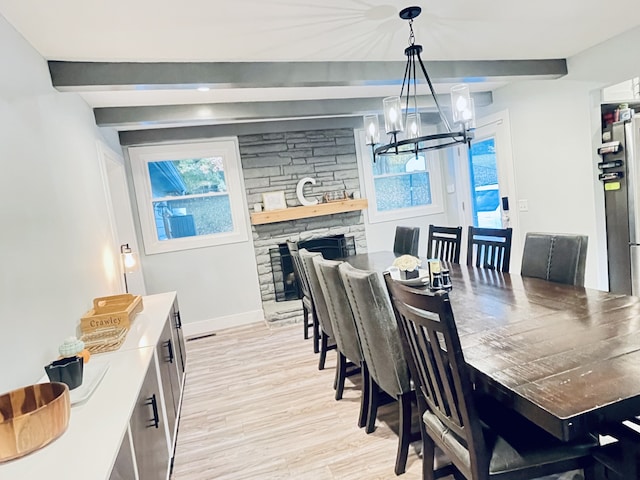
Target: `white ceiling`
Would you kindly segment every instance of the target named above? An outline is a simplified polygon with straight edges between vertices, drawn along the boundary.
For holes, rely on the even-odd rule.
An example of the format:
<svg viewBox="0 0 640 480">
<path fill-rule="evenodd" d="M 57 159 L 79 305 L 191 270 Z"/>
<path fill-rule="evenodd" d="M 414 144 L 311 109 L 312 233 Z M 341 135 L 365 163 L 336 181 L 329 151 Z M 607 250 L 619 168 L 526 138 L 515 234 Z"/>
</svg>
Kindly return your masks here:
<svg viewBox="0 0 640 480">
<path fill-rule="evenodd" d="M 112 0 L 108 1 L 66 0 L 0 0 L 0 13 L 48 60 L 108 62 L 273 62 L 404 61 L 403 49 L 407 46 L 408 25 L 398 17 L 398 10 L 412 4 L 378 0 L 194 0 Z M 535 2 L 512 0 L 435 0 L 420 4 L 424 11 L 414 22 L 416 42 L 424 46 L 423 59 L 427 61 L 548 59 L 567 58 L 640 24 L 639 0 L 539 0 Z M 92 107 L 231 102 L 246 101 L 369 97 L 397 94 L 398 87 L 328 86 L 261 89 L 257 87 L 213 90 L 208 92 L 194 91 L 193 85 L 142 91 L 110 88 L 81 93 Z M 476 90 L 492 90 L 505 82 L 492 81 L 473 85 Z M 436 87 L 442 92 L 447 85 Z"/>
</svg>

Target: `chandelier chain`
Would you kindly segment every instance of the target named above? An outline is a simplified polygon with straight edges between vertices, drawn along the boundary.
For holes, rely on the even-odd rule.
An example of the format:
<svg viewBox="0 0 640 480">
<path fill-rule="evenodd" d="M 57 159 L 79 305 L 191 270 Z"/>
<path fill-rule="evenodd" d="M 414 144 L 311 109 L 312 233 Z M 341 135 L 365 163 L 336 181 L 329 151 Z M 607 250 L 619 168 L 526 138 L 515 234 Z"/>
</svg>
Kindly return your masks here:
<svg viewBox="0 0 640 480">
<path fill-rule="evenodd" d="M 410 19 L 409 22 L 410 33 L 409 38 L 409 45 L 413 46 L 415 43 L 415 36 L 413 28 L 413 19 Z"/>
</svg>

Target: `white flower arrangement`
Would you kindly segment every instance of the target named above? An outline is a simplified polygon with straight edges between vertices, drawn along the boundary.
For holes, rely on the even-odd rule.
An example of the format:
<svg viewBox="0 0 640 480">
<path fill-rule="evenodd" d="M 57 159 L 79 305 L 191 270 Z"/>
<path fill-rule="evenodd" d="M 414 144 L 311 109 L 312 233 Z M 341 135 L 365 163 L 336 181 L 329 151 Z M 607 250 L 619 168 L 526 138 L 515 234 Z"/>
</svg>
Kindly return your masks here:
<svg viewBox="0 0 640 480">
<path fill-rule="evenodd" d="M 412 271 L 418 269 L 421 264 L 421 260 L 418 258 L 411 255 L 405 255 L 398 256 L 393 262 L 393 266 L 401 270 L 408 271 Z"/>
</svg>

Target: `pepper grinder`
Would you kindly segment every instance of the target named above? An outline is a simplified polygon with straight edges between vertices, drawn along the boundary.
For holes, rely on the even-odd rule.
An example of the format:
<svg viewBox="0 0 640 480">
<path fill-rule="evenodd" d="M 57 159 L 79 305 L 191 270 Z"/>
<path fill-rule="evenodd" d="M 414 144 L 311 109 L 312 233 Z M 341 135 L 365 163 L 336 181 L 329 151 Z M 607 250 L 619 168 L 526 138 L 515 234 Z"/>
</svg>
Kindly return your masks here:
<svg viewBox="0 0 640 480">
<path fill-rule="evenodd" d="M 451 290 L 453 286 L 451 281 L 449 269 L 443 269 L 441 270 L 442 278 L 442 287 L 446 290 Z"/>
</svg>

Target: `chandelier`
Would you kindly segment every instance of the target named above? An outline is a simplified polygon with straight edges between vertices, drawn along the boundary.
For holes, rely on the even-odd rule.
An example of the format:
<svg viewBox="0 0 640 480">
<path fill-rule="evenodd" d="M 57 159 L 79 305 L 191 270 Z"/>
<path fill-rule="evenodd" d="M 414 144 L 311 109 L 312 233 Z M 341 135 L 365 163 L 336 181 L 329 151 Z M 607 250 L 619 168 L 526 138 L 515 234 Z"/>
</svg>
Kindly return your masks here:
<svg viewBox="0 0 640 480">
<path fill-rule="evenodd" d="M 464 143 L 469 143 L 473 138 L 473 131 L 475 127 L 473 102 L 467 84 L 456 85 L 451 88 L 451 99 L 454 130 L 441 109 L 430 78 L 421 58 L 422 46 L 415 44 L 415 37 L 413 29 L 413 21 L 421 12 L 421 8 L 416 5 L 402 9 L 399 14 L 400 18 L 409 22 L 409 46 L 404 50 L 407 60 L 400 96 L 387 97 L 383 101 L 385 132 L 391 136 L 388 144 L 380 144 L 380 129 L 377 114 L 364 116 L 365 141 L 367 145 L 371 145 L 374 163 L 377 156 L 407 153 L 441 149 Z M 426 135 L 422 135 L 421 119 L 417 104 L 417 83 L 416 72 L 418 64 L 424 76 L 439 115 L 446 130 L 445 132 Z"/>
</svg>

